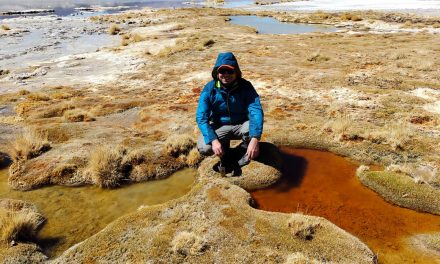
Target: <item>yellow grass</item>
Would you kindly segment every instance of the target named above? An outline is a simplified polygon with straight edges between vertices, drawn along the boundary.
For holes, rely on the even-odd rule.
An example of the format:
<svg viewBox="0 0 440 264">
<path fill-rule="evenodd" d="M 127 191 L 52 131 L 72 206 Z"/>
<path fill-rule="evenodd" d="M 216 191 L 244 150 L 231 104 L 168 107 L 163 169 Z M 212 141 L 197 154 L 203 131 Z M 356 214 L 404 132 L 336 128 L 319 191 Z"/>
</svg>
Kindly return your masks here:
<svg viewBox="0 0 440 264">
<path fill-rule="evenodd" d="M 96 119 L 83 109 L 72 109 L 64 112 L 63 116 L 66 121 L 75 122 L 86 122 L 95 121 Z"/>
<path fill-rule="evenodd" d="M 0 26 L 1 30 L 2 29 L 7 31 L 12 29 L 7 25 L 4 24 Z"/>
<path fill-rule="evenodd" d="M 32 93 L 28 95 L 27 98 L 32 101 L 49 101 L 50 99 L 50 98 L 47 94 L 41 93 Z"/>
<path fill-rule="evenodd" d="M 319 222 L 315 220 L 311 220 L 307 218 L 303 218 L 302 219 L 301 214 L 292 214 L 291 218 L 289 219 L 287 224 L 294 236 L 304 240 L 312 240 L 317 230 L 321 228 L 321 226 Z"/>
<path fill-rule="evenodd" d="M 384 133 L 387 141 L 394 149 L 404 149 L 405 146 L 409 143 L 411 138 L 413 134 L 413 132 L 410 126 L 406 123 L 402 122 L 398 122 L 398 123 L 391 124 L 386 126 L 385 129 Z"/>
<path fill-rule="evenodd" d="M 30 92 L 27 90 L 23 89 L 19 91 L 18 94 L 21 95 L 28 95 Z"/>
<path fill-rule="evenodd" d="M 44 118 L 59 117 L 63 115 L 66 111 L 74 108 L 74 106 L 70 104 L 66 103 L 64 103 L 62 104 L 53 105 L 47 106 L 48 107 L 42 109 L 42 111 L 38 111 L 37 113 L 32 115 L 32 117 L 40 118 Z"/>
<path fill-rule="evenodd" d="M 104 188 L 111 188 L 119 186 L 126 177 L 122 163 L 125 150 L 119 147 L 108 145 L 100 145 L 91 152 L 89 162 L 87 168 L 87 172 L 90 176 L 92 181 L 97 185 Z"/>
<path fill-rule="evenodd" d="M 215 41 L 208 37 L 202 37 L 198 34 L 194 34 L 184 39 L 177 40 L 174 46 L 169 46 L 161 50 L 157 55 L 160 57 L 165 57 L 170 56 L 177 53 L 185 51 L 194 50 L 200 51 L 206 48 L 208 48 L 212 46 L 215 42 Z"/>
<path fill-rule="evenodd" d="M 57 92 L 52 94 L 51 93 L 51 98 L 54 99 L 67 99 L 72 97 L 74 96 L 70 93 L 62 92 Z"/>
<path fill-rule="evenodd" d="M 47 134 L 45 135 L 34 130 L 28 129 L 21 134 L 16 137 L 15 141 L 12 142 L 9 148 L 9 154 L 14 161 L 25 160 L 31 159 L 38 156 L 47 151 L 51 148 L 48 140 L 47 139 Z"/>
<path fill-rule="evenodd" d="M 124 156 L 123 160 L 123 164 L 126 164 L 131 166 L 135 165 L 139 165 L 146 162 L 150 162 L 154 159 L 155 155 L 154 153 L 151 149 L 147 148 L 141 148 L 143 149 L 138 149 L 128 152 L 128 154 Z"/>
<path fill-rule="evenodd" d="M 197 149 L 198 148 L 193 148 L 188 154 L 186 157 L 186 164 L 191 167 L 195 167 L 201 162 L 203 158 Z"/>
<path fill-rule="evenodd" d="M 167 154 L 171 156 L 176 157 L 180 156 L 181 154 L 185 154 L 189 153 L 191 149 L 196 145 L 195 141 L 190 135 L 186 134 L 181 134 L 183 135 L 173 135 L 168 138 L 165 143 L 165 147 Z"/>
<path fill-rule="evenodd" d="M 357 15 L 350 13 L 344 13 L 340 16 L 342 20 L 359 21 L 360 21 L 363 19 Z"/>
<path fill-rule="evenodd" d="M 330 58 L 321 54 L 320 51 L 319 51 L 312 53 L 307 59 L 307 61 L 312 62 L 325 62 L 330 60 Z"/>
<path fill-rule="evenodd" d="M 119 26 L 115 24 L 112 24 L 108 30 L 108 32 L 110 35 L 114 35 L 118 34 L 121 30 Z"/>
<path fill-rule="evenodd" d="M 134 34 L 127 35 L 127 34 L 122 35 L 121 45 L 124 46 L 126 46 L 130 44 L 131 43 L 140 42 L 147 39 L 139 34 L 136 33 Z"/>
<path fill-rule="evenodd" d="M 179 254 L 184 256 L 191 255 L 198 255 L 203 254 L 204 251 L 208 248 L 208 244 L 199 236 L 191 232 L 183 231 L 179 233 L 178 233 L 171 242 L 171 246 L 173 251 Z"/>
<path fill-rule="evenodd" d="M 27 210 L 22 210 L 16 211 L 0 208 L 0 241 L 4 242 L 19 241 L 31 241 L 35 240 L 40 225 L 44 222 L 44 218 L 40 215 L 34 212 Z"/>
</svg>

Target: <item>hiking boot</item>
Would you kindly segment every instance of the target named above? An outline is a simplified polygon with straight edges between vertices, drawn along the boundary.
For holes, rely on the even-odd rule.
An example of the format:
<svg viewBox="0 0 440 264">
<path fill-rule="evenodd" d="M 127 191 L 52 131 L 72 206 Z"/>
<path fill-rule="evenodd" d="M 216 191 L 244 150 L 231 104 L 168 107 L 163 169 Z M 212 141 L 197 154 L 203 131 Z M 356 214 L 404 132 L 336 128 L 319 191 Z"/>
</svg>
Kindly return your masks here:
<svg viewBox="0 0 440 264">
<path fill-rule="evenodd" d="M 239 161 L 238 159 L 238 164 L 241 168 L 242 167 L 250 163 L 250 159 L 249 159 L 247 154 L 244 154 L 240 159 Z"/>
<path fill-rule="evenodd" d="M 222 177 L 225 177 L 227 173 L 231 173 L 233 171 L 233 167 L 230 161 L 223 159 L 220 160 L 220 161 L 213 166 L 213 170 L 221 174 Z"/>
</svg>

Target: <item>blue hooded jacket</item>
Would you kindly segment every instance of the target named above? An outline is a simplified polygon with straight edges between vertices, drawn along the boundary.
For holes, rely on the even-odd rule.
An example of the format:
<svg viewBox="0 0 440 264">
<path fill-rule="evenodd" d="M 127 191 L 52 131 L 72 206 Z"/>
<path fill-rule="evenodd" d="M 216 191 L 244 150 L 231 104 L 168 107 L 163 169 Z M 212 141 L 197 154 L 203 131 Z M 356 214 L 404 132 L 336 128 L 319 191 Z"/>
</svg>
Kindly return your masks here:
<svg viewBox="0 0 440 264">
<path fill-rule="evenodd" d="M 241 124 L 249 119 L 249 136 L 252 137 L 260 138 L 263 130 L 263 121 L 264 117 L 263 112 L 258 95 L 251 83 L 241 77 L 241 72 L 237 61 L 232 52 L 229 52 L 219 54 L 212 72 L 213 80 L 206 84 L 200 96 L 196 116 L 196 120 L 206 143 L 207 144 L 218 138 L 214 130 L 223 125 L 232 125 Z M 217 78 L 217 71 L 220 65 L 229 65 L 234 66 L 237 72 L 237 84 L 229 89 L 225 89 Z"/>
</svg>

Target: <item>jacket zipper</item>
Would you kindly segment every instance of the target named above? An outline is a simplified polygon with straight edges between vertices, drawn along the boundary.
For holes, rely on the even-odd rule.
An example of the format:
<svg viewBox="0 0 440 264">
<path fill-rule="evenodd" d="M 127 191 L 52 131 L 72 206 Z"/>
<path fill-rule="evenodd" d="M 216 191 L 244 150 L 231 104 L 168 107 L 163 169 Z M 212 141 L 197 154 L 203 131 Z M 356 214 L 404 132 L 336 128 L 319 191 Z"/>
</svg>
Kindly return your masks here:
<svg viewBox="0 0 440 264">
<path fill-rule="evenodd" d="M 227 108 L 230 119 L 230 125 L 232 125 L 232 121 L 229 105 L 229 98 L 230 92 L 234 91 L 234 90 L 238 88 L 236 87 L 227 92 Z"/>
</svg>

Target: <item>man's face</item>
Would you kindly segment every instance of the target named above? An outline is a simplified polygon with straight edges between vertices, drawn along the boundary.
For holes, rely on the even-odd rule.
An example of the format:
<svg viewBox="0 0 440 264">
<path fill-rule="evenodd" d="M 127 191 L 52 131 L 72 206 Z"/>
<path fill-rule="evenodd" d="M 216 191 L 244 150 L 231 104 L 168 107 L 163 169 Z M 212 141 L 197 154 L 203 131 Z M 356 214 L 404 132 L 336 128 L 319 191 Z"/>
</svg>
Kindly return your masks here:
<svg viewBox="0 0 440 264">
<path fill-rule="evenodd" d="M 218 70 L 218 79 L 225 85 L 229 85 L 233 83 L 236 80 L 237 76 L 236 71 L 231 69 L 225 68 L 221 68 L 223 69 Z"/>
</svg>

